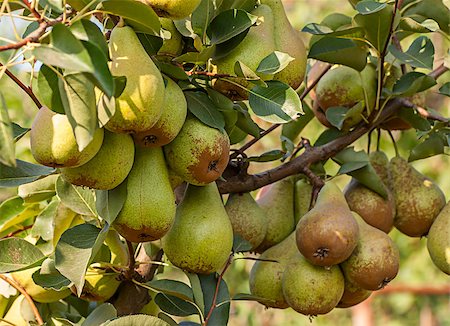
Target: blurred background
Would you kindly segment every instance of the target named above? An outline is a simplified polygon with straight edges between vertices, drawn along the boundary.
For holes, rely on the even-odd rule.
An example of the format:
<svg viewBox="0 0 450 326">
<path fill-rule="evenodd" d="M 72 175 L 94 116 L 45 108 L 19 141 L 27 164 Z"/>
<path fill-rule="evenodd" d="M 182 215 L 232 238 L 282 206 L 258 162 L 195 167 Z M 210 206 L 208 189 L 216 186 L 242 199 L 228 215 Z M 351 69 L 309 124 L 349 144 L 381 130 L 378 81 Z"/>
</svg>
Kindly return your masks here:
<svg viewBox="0 0 450 326">
<path fill-rule="evenodd" d="M 291 310 L 266 309 L 258 303 L 241 301 L 232 303 L 229 325 L 267 326 L 278 325 L 288 326 L 293 325 L 384 325 L 394 326 L 399 325 L 450 325 L 450 316 L 449 277 L 438 270 L 429 257 L 426 247 L 426 239 L 409 238 L 394 230 L 390 234 L 400 249 L 401 262 L 399 275 L 383 290 L 374 294 L 364 303 L 349 309 L 336 309 L 327 315 L 310 319 Z M 338 12 L 354 16 L 354 11 L 347 1 L 305 0 L 284 0 L 285 6 L 292 25 L 301 30 L 306 24 L 314 22 L 319 23 L 327 14 Z M 5 97 L 11 120 L 25 127 L 30 127 L 37 110 L 31 100 L 5 75 L 0 74 L 0 93 Z M 421 172 L 434 180 L 443 190 L 447 199 L 450 199 L 450 156 L 440 155 L 431 158 L 414 162 L 413 166 Z M 251 260 L 236 260 L 225 276 L 231 295 L 239 293 L 249 293 L 248 274 L 253 264 Z M 250 149 L 248 155 L 259 155 L 269 150 L 280 148 L 279 130 L 264 138 Z M 416 145 L 418 136 L 414 130 L 403 132 L 393 132 L 402 156 L 407 157 L 408 151 Z M 437 110 L 445 117 L 450 117 L 449 99 L 436 95 L 438 89 L 434 88 L 427 95 L 427 107 Z M 431 36 L 436 48 L 436 65 L 443 61 L 449 47 L 448 40 L 434 32 Z M 313 143 L 325 128 L 314 119 L 301 134 Z M 24 160 L 33 162 L 29 147 L 29 136 L 24 136 L 16 145 L 17 156 Z M 380 148 L 390 157 L 394 156 L 394 148 L 387 134 L 382 134 Z M 10 69 L 28 85 L 31 80 L 28 67 L 14 67 Z M 253 163 L 250 172 L 256 173 L 276 166 L 279 162 L 271 163 Z M 11 32 L 10 21 L 3 18 L 0 22 L 0 35 L 4 36 Z M 0 203 L 5 199 L 16 194 L 18 189 L 0 189 Z M 328 175 L 335 175 L 340 167 L 330 160 L 325 166 Z M 367 149 L 367 135 L 354 144 L 357 150 Z M 347 176 L 339 176 L 334 179 L 342 189 L 351 179 Z M 180 272 L 168 268 L 167 271 L 177 278 L 184 279 Z M 270 125 L 257 119 L 258 124 L 265 129 Z M 440 81 L 449 81 L 450 77 L 448 72 Z M 19 36 L 24 26 L 16 26 Z M 4 53 L 0 53 L 0 63 L 5 59 Z M 308 44 L 308 36 L 305 34 L 305 44 Z M 375 134 L 372 140 L 375 144 Z"/>
</svg>

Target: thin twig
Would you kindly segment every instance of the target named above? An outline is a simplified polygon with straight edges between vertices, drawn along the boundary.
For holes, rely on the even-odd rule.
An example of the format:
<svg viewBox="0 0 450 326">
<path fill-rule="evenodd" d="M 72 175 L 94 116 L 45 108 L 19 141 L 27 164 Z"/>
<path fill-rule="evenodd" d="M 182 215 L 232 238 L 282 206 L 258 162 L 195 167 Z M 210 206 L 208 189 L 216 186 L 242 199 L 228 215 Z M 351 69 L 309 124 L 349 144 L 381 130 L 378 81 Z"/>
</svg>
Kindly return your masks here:
<svg viewBox="0 0 450 326">
<path fill-rule="evenodd" d="M 43 21 L 41 16 L 32 5 L 32 3 L 31 3 L 26 0 L 22 0 L 22 1 L 28 9 L 34 16 L 34 17 L 38 19 L 39 22 Z"/>
<path fill-rule="evenodd" d="M 33 300 L 30 295 L 26 292 L 24 288 L 14 280 L 9 278 L 2 274 L 0 274 L 0 278 L 12 286 L 20 292 L 26 299 L 29 303 L 37 321 L 38 325 L 42 325 L 45 323 L 44 322 Z"/>
<path fill-rule="evenodd" d="M 26 226 L 10 233 L 3 237 L 2 239 L 14 237 L 16 235 L 24 231 L 31 229 L 34 226 L 32 225 L 28 225 L 30 226 Z"/>
</svg>

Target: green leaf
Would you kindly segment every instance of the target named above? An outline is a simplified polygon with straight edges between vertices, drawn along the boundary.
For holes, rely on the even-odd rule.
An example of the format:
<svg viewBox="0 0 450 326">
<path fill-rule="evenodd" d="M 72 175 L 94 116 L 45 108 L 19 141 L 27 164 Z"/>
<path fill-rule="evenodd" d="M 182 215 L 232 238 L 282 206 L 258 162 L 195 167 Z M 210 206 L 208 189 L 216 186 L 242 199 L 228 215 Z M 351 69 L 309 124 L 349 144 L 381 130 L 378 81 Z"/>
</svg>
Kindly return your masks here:
<svg viewBox="0 0 450 326">
<path fill-rule="evenodd" d="M 174 280 L 166 279 L 159 279 L 161 280 L 156 280 L 145 283 L 153 289 L 159 292 L 176 297 L 185 301 L 194 302 L 194 297 L 192 289 L 186 284 L 182 282 Z"/>
<path fill-rule="evenodd" d="M 305 114 L 297 119 L 291 121 L 287 123 L 282 125 L 282 131 L 281 135 L 292 141 L 293 141 L 299 136 L 302 131 L 315 116 L 314 114 L 308 105 L 304 103 L 303 107 Z"/>
<path fill-rule="evenodd" d="M 194 273 L 185 272 L 189 279 L 193 294 L 195 303 L 199 308 L 201 310 L 202 314 L 205 314 L 204 305 L 204 297 L 199 277 L 199 275 Z"/>
<path fill-rule="evenodd" d="M 396 96 L 411 96 L 415 94 L 423 91 L 430 88 L 436 84 L 436 80 L 434 78 L 423 73 L 413 71 L 408 73 L 404 75 L 394 84 L 392 94 Z"/>
<path fill-rule="evenodd" d="M 237 110 L 238 111 L 238 115 L 237 119 L 236 126 L 243 131 L 255 137 L 255 138 L 259 138 L 260 136 L 260 129 L 258 125 L 253 121 L 248 111 L 248 107 L 243 103 L 239 103 L 234 106 Z"/>
<path fill-rule="evenodd" d="M 66 1 L 71 7 L 77 11 L 81 11 L 82 10 L 89 5 L 91 5 L 87 8 L 91 9 L 94 9 L 95 7 L 101 0 L 97 0 L 93 1 L 89 0 L 66 0 Z"/>
<path fill-rule="evenodd" d="M 40 269 L 33 273 L 32 278 L 35 283 L 40 286 L 46 289 L 52 289 L 58 291 L 67 288 L 71 283 L 71 281 L 64 277 L 55 267 L 55 263 L 53 259 L 47 258 L 42 264 Z"/>
<path fill-rule="evenodd" d="M 410 162 L 430 157 L 444 153 L 445 139 L 440 136 L 435 132 L 434 132 L 421 143 L 416 146 L 412 149 L 408 158 L 408 162 Z"/>
<path fill-rule="evenodd" d="M 229 317 L 230 309 L 230 297 L 228 289 L 226 282 L 222 279 L 219 285 L 219 289 L 216 300 L 216 307 L 213 311 L 210 317 L 209 322 L 210 325 L 227 325 Z M 205 312 L 210 310 L 213 302 L 213 298 L 215 294 L 218 278 L 216 273 L 206 275 L 199 275 L 200 280 L 204 296 Z"/>
<path fill-rule="evenodd" d="M 45 176 L 55 172 L 55 169 L 19 160 L 17 160 L 17 168 L 8 167 L 0 163 L 0 187 L 16 187 L 22 184 L 25 184 L 36 180 L 42 176 Z"/>
<path fill-rule="evenodd" d="M 98 126 L 98 127 L 103 128 L 108 122 L 114 114 L 116 110 L 116 102 L 115 97 L 110 98 L 110 99 L 104 94 L 102 94 L 99 99 L 97 103 Z"/>
<path fill-rule="evenodd" d="M 105 220 L 108 224 L 112 224 L 120 212 L 125 202 L 127 194 L 127 182 L 125 181 L 115 188 L 111 190 L 96 190 L 96 209 L 100 217 Z"/>
<path fill-rule="evenodd" d="M 272 150 L 259 155 L 261 156 L 255 156 L 249 157 L 245 160 L 247 161 L 252 162 L 268 162 L 275 161 L 281 159 L 284 155 L 285 154 L 283 151 L 279 150 Z"/>
<path fill-rule="evenodd" d="M 13 134 L 13 130 L 11 122 L 9 117 L 8 112 L 7 106 L 4 97 L 0 92 L 0 162 L 8 166 L 12 167 L 16 167 L 15 150 L 15 146 Z"/>
<path fill-rule="evenodd" d="M 251 243 L 238 234 L 235 233 L 233 236 L 233 247 L 232 249 L 233 253 L 238 253 L 247 252 L 251 250 L 252 250 L 253 247 Z"/>
<path fill-rule="evenodd" d="M 53 111 L 64 115 L 64 107 L 61 99 L 61 95 L 59 89 L 58 82 L 59 78 L 55 71 L 54 71 L 47 65 L 43 64 L 40 69 L 37 80 L 38 93 L 39 100 L 45 105 Z"/>
<path fill-rule="evenodd" d="M 397 111 L 397 116 L 398 116 L 403 120 L 407 122 L 414 128 L 418 130 L 425 131 L 427 131 L 431 129 L 431 125 L 429 121 L 416 112 L 412 108 L 402 107 Z"/>
<path fill-rule="evenodd" d="M 239 34 L 231 39 L 225 42 L 218 44 L 215 45 L 215 51 L 213 55 L 213 60 L 218 60 L 225 57 L 233 51 L 242 41 L 245 38 L 249 31 L 249 29 L 248 29 L 243 32 Z"/>
<path fill-rule="evenodd" d="M 394 45 L 389 45 L 389 50 L 395 58 L 397 58 L 401 62 L 418 68 L 433 69 L 434 53 L 435 53 L 433 44 L 430 39 L 425 36 L 420 36 L 413 42 L 406 52 L 399 51 Z"/>
<path fill-rule="evenodd" d="M 169 295 L 162 293 L 158 293 L 155 297 L 155 302 L 159 307 L 163 311 L 171 315 L 178 316 L 188 316 L 198 314 L 198 311 L 194 304 L 183 300 L 174 296 Z"/>
<path fill-rule="evenodd" d="M 257 72 L 264 74 L 275 74 L 281 71 L 286 68 L 289 63 L 296 59 L 292 57 L 289 54 L 277 51 L 275 51 L 269 55 L 262 60 L 257 68 Z"/>
<path fill-rule="evenodd" d="M 206 47 L 200 52 L 188 52 L 174 59 L 176 62 L 183 63 L 189 63 L 197 65 L 201 65 L 204 64 L 211 58 L 215 51 L 215 47 L 214 45 L 212 46 Z"/>
<path fill-rule="evenodd" d="M 439 93 L 446 96 L 450 97 L 450 82 L 448 82 L 446 83 L 439 88 Z"/>
<path fill-rule="evenodd" d="M 51 201 L 37 217 L 34 224 L 31 232 L 33 236 L 38 237 L 40 236 L 44 241 L 48 241 L 53 239 L 54 229 L 54 222 L 59 204 L 61 203 L 56 197 L 53 201 Z"/>
<path fill-rule="evenodd" d="M 65 75 L 64 80 L 60 79 L 59 87 L 65 111 L 71 125 L 80 151 L 87 147 L 91 142 L 98 127 L 96 101 L 94 89 L 94 86 L 84 74 L 78 73 L 76 74 Z"/>
<path fill-rule="evenodd" d="M 372 14 L 382 10 L 386 7 L 386 3 L 382 3 L 370 0 L 363 0 L 365 1 L 361 1 L 356 4 L 355 8 L 360 14 L 365 15 Z"/>
<path fill-rule="evenodd" d="M 128 0 L 107 0 L 102 2 L 98 9 L 102 12 L 122 17 L 128 25 L 132 26 L 136 33 L 138 32 L 150 34 L 158 36 L 161 28 L 161 25 L 158 17 L 150 6 L 138 1 Z"/>
<path fill-rule="evenodd" d="M 402 30 L 414 33 L 428 33 L 433 32 L 439 30 L 439 26 L 437 22 L 433 20 L 429 19 L 426 20 L 420 23 L 413 19 L 409 17 L 402 17 L 399 23 L 399 29 Z"/>
<path fill-rule="evenodd" d="M 234 111 L 233 105 L 233 101 L 229 99 L 229 98 L 217 91 L 211 88 L 207 88 L 206 90 L 207 92 L 209 97 L 217 107 L 219 110 L 224 111 Z"/>
<path fill-rule="evenodd" d="M 18 195 L 23 198 L 26 203 L 31 203 L 38 202 L 49 199 L 56 194 L 55 185 L 56 180 L 58 177 L 58 175 L 52 175 L 45 177 L 24 185 L 19 186 L 18 191 Z"/>
<path fill-rule="evenodd" d="M 249 29 L 252 25 L 256 23 L 258 17 L 250 14 L 246 11 L 234 9 L 230 9 L 222 12 L 212 20 L 208 28 L 208 34 L 210 35 L 211 43 L 214 44 L 219 44 L 227 41 Z"/>
<path fill-rule="evenodd" d="M 117 317 L 117 311 L 114 306 L 110 303 L 103 303 L 95 308 L 88 316 L 82 324 L 82 326 L 97 326 L 109 320 L 113 319 Z"/>
<path fill-rule="evenodd" d="M 208 96 L 208 95 L 202 92 L 186 92 L 185 95 L 189 111 L 197 117 L 200 121 L 209 126 L 221 130 L 223 130 L 225 126 L 225 121 L 223 116 L 216 106 Z"/>
<path fill-rule="evenodd" d="M 19 238 L 9 238 L 0 240 L 0 273 L 6 273 L 25 269 L 30 268 L 36 266 L 42 262 L 45 257 L 39 249 L 34 245 L 23 239 Z"/>
<path fill-rule="evenodd" d="M 404 16 L 408 16 L 420 22 L 422 22 L 428 19 L 432 19 L 438 23 L 442 31 L 446 33 L 450 33 L 450 16 L 448 13 L 448 8 L 442 0 L 423 0 L 419 1 L 411 0 L 405 0 L 402 7 L 405 8 L 402 14 Z"/>
<path fill-rule="evenodd" d="M 16 142 L 22 138 L 27 132 L 31 130 L 30 128 L 24 128 L 17 124 L 13 122 L 12 125 L 14 140 Z"/>
<path fill-rule="evenodd" d="M 199 36 L 202 43 L 206 43 L 206 39 L 207 39 L 206 35 L 207 29 L 211 21 L 214 17 L 216 13 L 216 8 L 217 10 L 216 3 L 218 1 L 212 0 L 200 0 L 199 4 L 192 14 L 189 21 L 189 17 L 183 20 L 190 23 L 192 31 L 196 33 L 190 37 L 195 37 L 195 34 Z"/>
<path fill-rule="evenodd" d="M 97 47 L 104 55 L 107 60 L 109 53 L 108 46 L 105 37 L 97 25 L 91 21 L 87 19 L 81 19 L 72 24 L 69 28 L 73 35 L 79 40 L 87 42 Z"/>
<path fill-rule="evenodd" d="M 63 180 L 60 176 L 56 182 L 56 192 L 62 203 L 69 208 L 75 212 L 79 214 L 91 216 L 96 216 L 97 214 L 95 204 L 95 200 L 93 190 L 73 185 Z"/>
<path fill-rule="evenodd" d="M 352 108 L 342 107 L 331 107 L 327 109 L 326 113 L 326 117 L 329 122 L 338 129 L 340 130 L 344 129 L 348 129 L 356 124 L 361 121 L 363 112 L 365 108 L 364 100 L 355 104 Z"/>
<path fill-rule="evenodd" d="M 333 32 L 333 30 L 329 27 L 325 25 L 321 25 L 316 23 L 311 23 L 309 24 L 308 24 L 300 31 L 305 32 L 314 35 L 323 35 L 328 34 Z"/>
<path fill-rule="evenodd" d="M 349 174 L 349 173 L 360 169 L 368 165 L 369 163 L 370 162 L 362 161 L 352 161 L 354 162 L 349 162 L 342 164 L 338 172 L 339 175 L 344 174 Z"/>
<path fill-rule="evenodd" d="M 144 33 L 136 33 L 137 36 L 140 42 L 144 48 L 146 52 L 150 57 L 157 54 L 159 50 L 160 50 L 162 46 L 164 41 L 161 37 Z"/>
<path fill-rule="evenodd" d="M 255 86 L 249 91 L 249 103 L 252 111 L 262 119 L 272 123 L 285 123 L 297 117 L 298 115 L 303 113 L 302 109 L 302 105 L 298 95 L 290 86 L 278 81 L 267 81 L 267 87 Z"/>
<path fill-rule="evenodd" d="M 258 81 L 261 79 L 255 72 L 242 62 L 241 61 L 237 61 L 234 66 L 234 71 L 236 75 L 236 76 L 244 78 L 247 80 L 254 81 Z"/>
</svg>

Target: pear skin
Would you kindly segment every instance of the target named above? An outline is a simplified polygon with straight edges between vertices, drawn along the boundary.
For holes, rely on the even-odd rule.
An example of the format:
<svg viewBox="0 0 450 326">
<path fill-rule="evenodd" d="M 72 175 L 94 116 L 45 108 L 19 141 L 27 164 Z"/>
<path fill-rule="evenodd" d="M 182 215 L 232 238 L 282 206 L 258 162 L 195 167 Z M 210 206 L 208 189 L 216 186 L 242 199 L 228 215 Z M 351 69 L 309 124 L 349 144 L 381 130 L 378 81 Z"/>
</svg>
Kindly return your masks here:
<svg viewBox="0 0 450 326">
<path fill-rule="evenodd" d="M 73 168 L 61 168 L 60 171 L 62 177 L 67 181 L 75 185 L 84 186 L 95 189 L 105 190 L 109 190 L 114 188 L 121 184 L 126 178 L 132 167 L 134 159 L 134 144 L 131 136 L 124 134 L 118 134 L 110 132 L 105 132 L 105 137 L 102 146 L 93 159 L 81 166 Z"/>
<path fill-rule="evenodd" d="M 170 262 L 174 265 L 182 269 L 193 273 L 206 274 L 212 273 L 223 267 L 230 255 L 233 243 L 233 232 L 231 223 L 224 207 L 216 183 L 211 183 L 202 187 L 191 185 L 188 186 L 182 203 L 177 208 L 175 222 L 169 231 L 162 239 L 162 247 Z"/>
<path fill-rule="evenodd" d="M 103 302 L 111 298 L 117 290 L 121 282 L 119 280 L 119 274 L 112 271 L 103 270 L 99 270 L 93 267 L 89 267 L 86 273 L 85 282 L 80 298 L 87 301 Z M 72 290 L 76 294 L 76 290 L 73 286 Z"/>
<path fill-rule="evenodd" d="M 85 149 L 80 152 L 70 123 L 67 116 L 63 114 L 58 114 L 45 107 L 41 107 L 33 122 L 30 134 L 30 143 L 32 155 L 38 163 L 52 167 L 75 167 L 86 163 L 96 155 L 102 145 L 104 134 L 103 129 L 97 129 L 94 134 L 93 139 Z"/>
<path fill-rule="evenodd" d="M 161 115 L 164 103 L 164 94 L 165 88 L 163 79 L 161 73 L 146 52 L 132 28 L 127 26 L 123 27 L 116 26 L 111 33 L 109 43 L 110 54 L 112 61 L 110 70 L 113 76 L 124 76 L 127 78 L 125 87 L 122 93 L 116 100 L 116 109 L 114 114 L 105 126 L 109 130 L 118 133 L 134 133 L 148 130 L 157 122 Z M 127 43 L 127 47 L 122 45 Z"/>
<path fill-rule="evenodd" d="M 308 212 L 310 207 L 311 199 L 313 188 L 308 182 L 303 179 L 299 179 L 295 184 L 295 194 L 294 209 L 295 225 L 297 225 L 299 220 Z"/>
<path fill-rule="evenodd" d="M 427 245 L 428 251 L 432 260 L 437 267 L 446 274 L 450 275 L 450 203 L 449 201 L 436 218 L 431 227 L 428 234 Z"/>
<path fill-rule="evenodd" d="M 355 285 L 346 279 L 345 278 L 345 283 L 344 292 L 341 299 L 336 307 L 339 308 L 348 308 L 356 305 L 362 302 L 368 298 L 372 293 L 372 291 L 366 290 L 359 287 Z"/>
<path fill-rule="evenodd" d="M 163 153 L 161 148 L 137 148 L 134 164 L 127 179 L 127 197 L 123 207 L 113 224 L 115 229 L 127 240 L 133 242 L 144 242 L 153 241 L 161 238 L 170 228 L 174 220 L 176 208 L 174 194 L 171 187 Z"/>
<path fill-rule="evenodd" d="M 340 263 L 348 258 L 356 247 L 359 235 L 359 230 L 358 225 L 354 218 L 340 189 L 332 183 L 328 182 L 324 186 L 319 193 L 315 206 L 301 218 L 297 226 L 296 233 L 297 245 L 300 252 L 307 260 L 313 264 L 321 266 L 332 266 Z"/>
<path fill-rule="evenodd" d="M 152 7 L 158 16 L 168 18 L 172 20 L 179 20 L 184 18 L 190 15 L 197 7 L 200 4 L 201 0 L 143 0 L 143 2 Z"/>
<path fill-rule="evenodd" d="M 428 232 L 434 220 L 445 205 L 446 201 L 445 196 L 440 188 L 432 181 L 413 168 L 407 161 L 400 157 L 393 157 L 390 162 L 390 167 L 392 178 L 392 190 L 395 198 L 396 206 L 396 216 L 394 220 L 394 226 L 403 233 L 411 237 L 418 237 L 425 236 Z"/>
<path fill-rule="evenodd" d="M 160 21 L 163 29 L 170 32 L 170 39 L 165 39 L 162 46 L 159 50 L 157 55 L 163 55 L 171 57 L 175 57 L 181 54 L 183 47 L 183 43 L 182 36 L 175 26 L 172 20 L 167 18 L 162 18 L 161 16 Z"/>
</svg>

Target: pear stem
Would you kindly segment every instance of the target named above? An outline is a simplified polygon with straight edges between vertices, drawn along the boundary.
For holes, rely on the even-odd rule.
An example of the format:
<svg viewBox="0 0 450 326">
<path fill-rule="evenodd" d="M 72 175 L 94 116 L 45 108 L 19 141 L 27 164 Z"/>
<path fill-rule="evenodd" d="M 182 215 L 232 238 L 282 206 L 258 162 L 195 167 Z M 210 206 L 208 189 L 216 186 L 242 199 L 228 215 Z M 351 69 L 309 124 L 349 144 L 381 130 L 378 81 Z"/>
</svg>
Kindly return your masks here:
<svg viewBox="0 0 450 326">
<path fill-rule="evenodd" d="M 392 130 L 388 130 L 388 133 L 392 141 L 394 148 L 396 157 L 399 157 L 399 153 L 397 145 L 394 137 L 391 131 Z"/>
<path fill-rule="evenodd" d="M 0 274 L 0 278 L 12 286 L 22 294 L 26 299 L 29 303 L 37 321 L 38 325 L 44 325 L 44 322 L 32 298 L 31 297 L 22 286 L 12 279 L 9 278 L 4 275 Z"/>
</svg>

